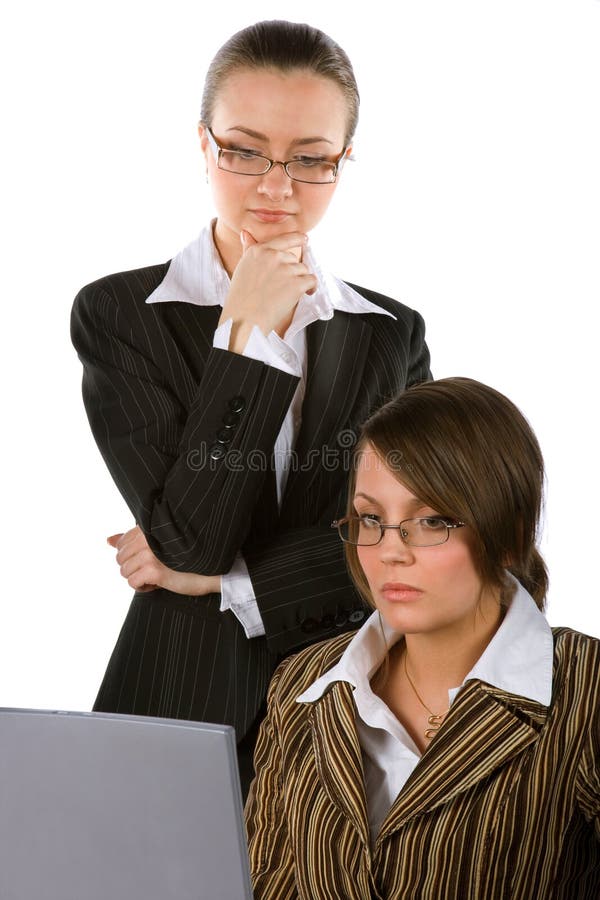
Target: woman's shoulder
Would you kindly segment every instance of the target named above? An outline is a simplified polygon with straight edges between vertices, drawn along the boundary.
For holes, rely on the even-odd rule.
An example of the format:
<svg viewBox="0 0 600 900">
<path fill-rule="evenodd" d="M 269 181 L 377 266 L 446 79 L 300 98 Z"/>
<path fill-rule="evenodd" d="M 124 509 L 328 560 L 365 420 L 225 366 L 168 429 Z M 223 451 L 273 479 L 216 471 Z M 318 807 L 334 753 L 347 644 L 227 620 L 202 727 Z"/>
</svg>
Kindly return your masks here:
<svg viewBox="0 0 600 900">
<path fill-rule="evenodd" d="M 348 632 L 333 638 L 329 639 L 310 646 L 284 659 L 277 669 L 273 677 L 271 693 L 279 701 L 287 699 L 292 701 L 322 675 L 338 663 L 346 648 L 357 632 Z"/>
<path fill-rule="evenodd" d="M 582 633 L 566 627 L 553 627 L 552 631 L 554 639 L 554 669 L 553 680 L 560 688 L 558 695 L 566 705 L 572 708 L 587 708 L 590 714 L 597 717 L 600 712 L 600 639 Z"/>
<path fill-rule="evenodd" d="M 600 639 L 566 627 L 553 627 L 552 631 L 554 639 L 555 653 L 555 658 L 558 664 L 563 663 L 569 665 L 576 663 L 580 666 L 590 665 L 595 666 L 600 664 Z"/>
<path fill-rule="evenodd" d="M 594 637 L 570 628 L 562 627 L 552 627 L 552 631 L 554 638 L 555 646 L 557 650 L 563 648 L 567 651 L 571 652 L 576 651 L 595 654 L 600 652 L 600 638 Z"/>
<path fill-rule="evenodd" d="M 153 317 L 146 312 L 152 309 L 152 305 L 146 304 L 146 300 L 163 280 L 169 267 L 169 262 L 161 264 L 119 272 L 104 276 L 82 287 L 74 299 L 71 315 L 71 338 L 78 352 L 83 350 L 98 333 L 113 332 L 114 330 L 130 332 L 133 324 Z"/>
<path fill-rule="evenodd" d="M 112 298 L 119 301 L 129 298 L 145 300 L 164 279 L 169 267 L 169 261 L 160 264 L 113 273 L 102 277 L 91 282 L 80 289 L 75 300 L 76 305 L 81 304 L 96 303 L 101 298 Z"/>
</svg>

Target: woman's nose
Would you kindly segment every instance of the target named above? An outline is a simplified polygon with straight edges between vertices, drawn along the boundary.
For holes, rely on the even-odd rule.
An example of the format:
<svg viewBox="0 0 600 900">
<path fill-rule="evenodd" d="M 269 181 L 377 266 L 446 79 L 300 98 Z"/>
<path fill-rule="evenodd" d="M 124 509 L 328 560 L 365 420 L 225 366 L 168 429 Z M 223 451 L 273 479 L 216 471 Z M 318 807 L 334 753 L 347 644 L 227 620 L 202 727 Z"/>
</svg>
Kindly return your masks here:
<svg viewBox="0 0 600 900">
<path fill-rule="evenodd" d="M 283 164 L 276 162 L 266 174 L 260 177 L 258 188 L 258 192 L 267 195 L 273 200 L 289 196 L 293 193 L 292 180 L 285 171 Z"/>
<path fill-rule="evenodd" d="M 383 562 L 409 564 L 414 561 L 414 557 L 413 548 L 403 540 L 400 533 L 400 529 L 394 528 L 386 528 L 379 546 L 380 550 L 380 557 Z"/>
</svg>

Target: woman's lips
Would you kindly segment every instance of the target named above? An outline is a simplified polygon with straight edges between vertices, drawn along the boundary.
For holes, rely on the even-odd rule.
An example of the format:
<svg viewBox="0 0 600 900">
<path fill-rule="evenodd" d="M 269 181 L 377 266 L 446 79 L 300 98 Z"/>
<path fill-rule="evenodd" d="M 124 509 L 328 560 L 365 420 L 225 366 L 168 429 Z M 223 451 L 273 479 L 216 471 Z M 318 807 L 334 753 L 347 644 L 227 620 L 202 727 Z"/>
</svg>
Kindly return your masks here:
<svg viewBox="0 0 600 900">
<path fill-rule="evenodd" d="M 420 598 L 423 593 L 423 591 L 415 587 L 402 583 L 385 583 L 381 590 L 381 594 L 386 601 L 402 603 L 414 601 Z"/>
<path fill-rule="evenodd" d="M 264 208 L 257 208 L 249 210 L 260 222 L 271 224 L 278 224 L 286 220 L 292 213 L 282 210 L 277 209 L 273 210 Z"/>
</svg>

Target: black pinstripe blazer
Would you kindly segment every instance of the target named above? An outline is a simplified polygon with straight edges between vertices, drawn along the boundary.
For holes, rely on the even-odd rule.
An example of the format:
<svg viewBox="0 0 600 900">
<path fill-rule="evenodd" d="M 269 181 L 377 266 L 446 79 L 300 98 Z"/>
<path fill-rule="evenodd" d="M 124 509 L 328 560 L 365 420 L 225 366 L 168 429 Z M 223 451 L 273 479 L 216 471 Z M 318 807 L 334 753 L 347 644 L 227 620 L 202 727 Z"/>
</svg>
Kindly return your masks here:
<svg viewBox="0 0 600 900">
<path fill-rule="evenodd" d="M 338 681 L 315 703 L 296 703 L 296 698 L 339 660 L 351 636 L 342 636 L 285 660 L 275 674 L 269 694 L 269 710 L 260 730 L 255 757 L 257 774 L 246 810 L 255 900 L 517 900 L 597 900 L 600 896 L 600 641 L 566 629 L 554 629 L 553 695 L 549 708 L 475 680 L 461 689 L 439 732 L 421 758 L 383 822 L 374 849 L 370 845 L 361 751 L 355 724 L 356 711 L 350 684 Z"/>
<path fill-rule="evenodd" d="M 255 360 L 211 347 L 221 308 L 176 302 L 144 303 L 167 273 L 168 263 L 105 277 L 82 289 L 74 302 L 71 336 L 83 365 L 83 396 L 92 431 L 109 470 L 156 556 L 171 568 L 209 575 L 228 572 L 240 548 L 247 563 L 267 636 L 248 640 L 233 613 L 219 613 L 219 595 L 190 599 L 161 590 L 135 595 L 113 655 L 95 708 L 222 722 L 234 725 L 240 739 L 259 713 L 276 660 L 305 644 L 359 625 L 365 614 L 346 573 L 340 543 L 329 524 L 343 509 L 350 446 L 360 425 L 375 408 L 408 385 L 430 377 L 423 322 L 417 313 L 390 299 L 359 287 L 361 295 L 397 316 L 335 312 L 333 319 L 308 326 L 308 372 L 301 427 L 280 512 L 277 506 L 274 473 L 271 464 L 272 448 L 297 384 L 297 378 Z"/>
</svg>

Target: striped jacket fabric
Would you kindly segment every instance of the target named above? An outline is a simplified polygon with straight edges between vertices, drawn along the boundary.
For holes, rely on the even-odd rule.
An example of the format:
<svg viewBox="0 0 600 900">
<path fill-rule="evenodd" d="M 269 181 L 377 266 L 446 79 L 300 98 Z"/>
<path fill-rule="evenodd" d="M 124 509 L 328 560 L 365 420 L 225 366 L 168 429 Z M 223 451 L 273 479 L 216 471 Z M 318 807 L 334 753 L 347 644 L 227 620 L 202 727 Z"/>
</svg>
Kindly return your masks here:
<svg viewBox="0 0 600 900">
<path fill-rule="evenodd" d="M 390 809 L 373 848 L 370 844 L 362 765 L 351 685 L 338 681 L 315 703 L 296 703 L 296 698 L 317 678 L 338 662 L 351 637 L 345 635 L 312 647 L 282 662 L 270 686 L 268 714 L 260 730 L 255 759 L 257 774 L 246 807 L 250 860 L 256 900 L 471 900 L 599 900 L 600 891 L 600 641 L 567 629 L 554 629 L 553 695 L 550 707 L 502 691 L 476 680 L 468 682 L 457 696 L 441 728 Z"/>
<path fill-rule="evenodd" d="M 282 503 L 278 509 L 272 454 L 276 438 L 299 379 L 254 359 L 212 347 L 221 307 L 178 302 L 145 303 L 167 274 L 167 263 L 104 277 L 79 291 L 72 312 L 72 338 L 83 365 L 83 399 L 95 440 L 117 486 L 156 556 L 171 568 L 208 575 L 227 573 L 240 549 L 248 568 L 267 635 L 248 640 L 233 612 L 220 612 L 220 594 L 189 598 L 160 589 L 135 595 L 110 660 L 95 709 L 233 724 L 239 741 L 248 733 L 263 707 L 270 679 L 280 658 L 310 643 L 359 627 L 365 617 L 364 606 L 350 583 L 339 538 L 329 525 L 343 510 L 352 443 L 367 415 L 409 385 L 431 377 L 423 321 L 418 313 L 389 298 L 363 288 L 355 290 L 393 315 L 335 313 L 330 320 L 315 322 L 307 327 L 307 377 L 300 429 Z"/>
</svg>

